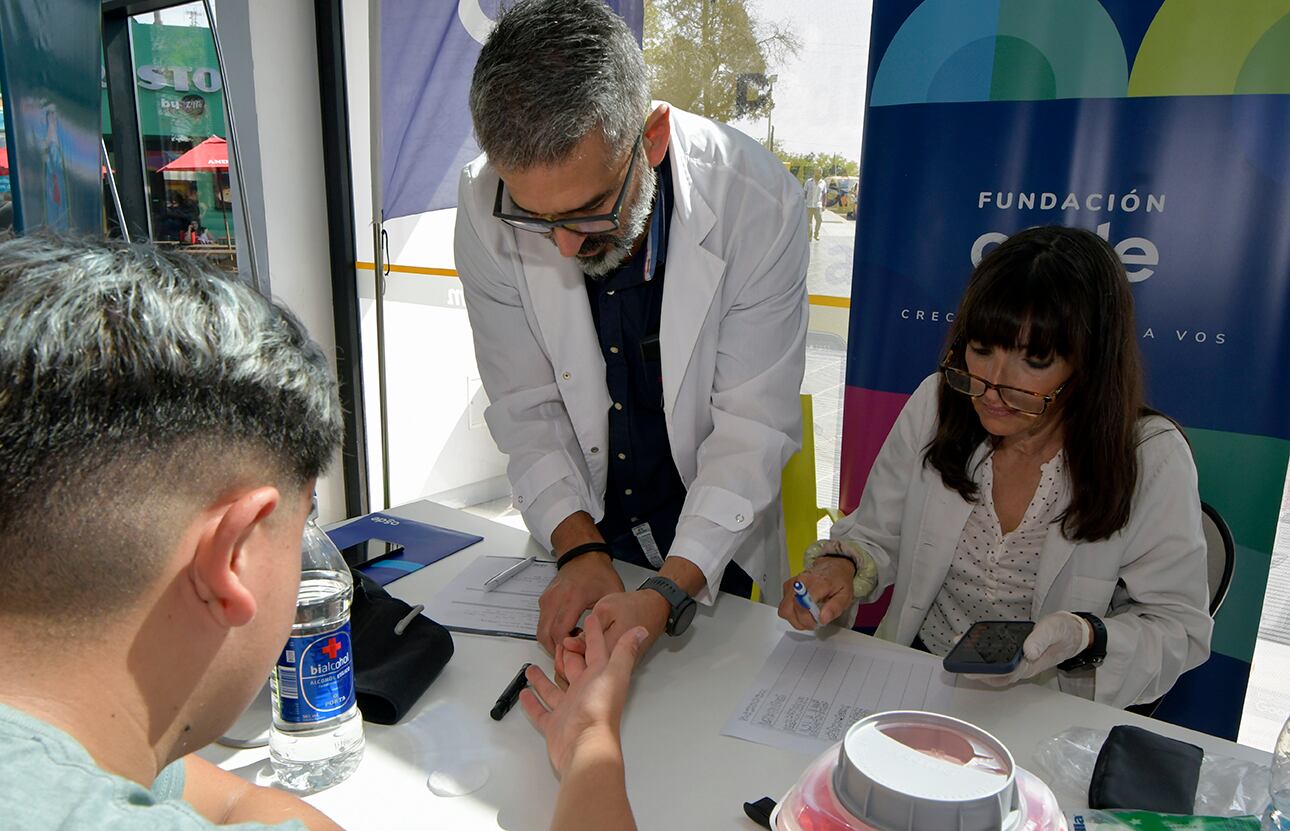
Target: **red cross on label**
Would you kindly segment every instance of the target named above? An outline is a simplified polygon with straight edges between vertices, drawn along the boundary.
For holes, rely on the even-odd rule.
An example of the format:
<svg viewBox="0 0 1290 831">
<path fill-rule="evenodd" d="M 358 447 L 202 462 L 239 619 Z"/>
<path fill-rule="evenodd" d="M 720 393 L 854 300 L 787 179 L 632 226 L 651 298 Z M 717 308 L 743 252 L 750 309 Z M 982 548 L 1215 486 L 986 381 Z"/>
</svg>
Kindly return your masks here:
<svg viewBox="0 0 1290 831">
<path fill-rule="evenodd" d="M 326 645 L 319 649 L 327 655 L 328 659 L 334 661 L 339 653 L 342 649 L 341 643 L 333 636 Z"/>
</svg>

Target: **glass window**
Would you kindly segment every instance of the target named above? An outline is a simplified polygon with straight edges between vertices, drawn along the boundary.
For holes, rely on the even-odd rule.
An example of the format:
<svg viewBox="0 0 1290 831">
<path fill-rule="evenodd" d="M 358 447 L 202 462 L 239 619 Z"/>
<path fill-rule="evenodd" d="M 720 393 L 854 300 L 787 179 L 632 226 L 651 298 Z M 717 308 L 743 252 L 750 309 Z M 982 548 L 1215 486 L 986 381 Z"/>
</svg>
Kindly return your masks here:
<svg viewBox="0 0 1290 831">
<path fill-rule="evenodd" d="M 771 149 L 801 185 L 805 212 L 808 180 L 817 172 L 823 184 L 823 208 L 811 220 L 810 262 L 807 278 L 811 304 L 806 370 L 802 392 L 813 395 L 818 505 L 834 508 L 838 505 L 841 417 L 856 216 L 871 0 L 820 0 L 806 5 L 797 0 L 645 0 L 644 48 L 654 98 L 732 125 Z"/>
<path fill-rule="evenodd" d="M 7 141 L 5 130 L 3 97 L 0 95 L 0 236 L 12 231 L 14 223 L 12 195 L 9 168 Z"/>
<path fill-rule="evenodd" d="M 201 2 L 192 2 L 132 17 L 130 23 L 137 108 L 143 149 L 145 185 L 154 240 L 205 256 L 224 267 L 236 268 L 234 235 L 237 218 L 233 203 L 225 122 L 223 85 L 211 32 Z M 104 88 L 103 132 L 110 149 L 112 133 Z"/>
</svg>

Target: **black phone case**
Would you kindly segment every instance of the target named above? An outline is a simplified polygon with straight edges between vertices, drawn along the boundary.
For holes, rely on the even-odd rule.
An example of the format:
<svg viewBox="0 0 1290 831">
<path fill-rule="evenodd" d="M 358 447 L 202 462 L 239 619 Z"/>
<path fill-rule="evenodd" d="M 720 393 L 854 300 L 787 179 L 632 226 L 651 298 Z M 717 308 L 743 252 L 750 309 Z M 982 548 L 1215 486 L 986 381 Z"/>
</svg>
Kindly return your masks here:
<svg viewBox="0 0 1290 831">
<path fill-rule="evenodd" d="M 1022 658 L 1022 645 L 1025 639 L 1033 629 L 1033 621 L 977 621 L 964 635 L 943 659 L 943 668 L 950 673 L 991 674 L 1003 675 L 1015 671 Z M 1016 647 L 1010 660 L 1006 662 L 987 663 L 965 660 L 959 653 L 961 647 L 968 643 L 976 627 L 993 624 L 1017 624 L 1019 623 L 1030 623 L 1030 627 L 1026 629 L 1017 640 Z M 973 649 L 969 645 L 966 649 Z"/>
</svg>

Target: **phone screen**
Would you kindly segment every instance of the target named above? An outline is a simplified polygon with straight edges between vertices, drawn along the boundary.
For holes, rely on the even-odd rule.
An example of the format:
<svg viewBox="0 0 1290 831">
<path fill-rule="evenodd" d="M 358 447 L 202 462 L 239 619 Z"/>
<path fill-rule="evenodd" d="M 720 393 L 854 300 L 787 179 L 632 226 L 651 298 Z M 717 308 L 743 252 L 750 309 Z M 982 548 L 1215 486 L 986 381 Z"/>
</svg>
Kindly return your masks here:
<svg viewBox="0 0 1290 831">
<path fill-rule="evenodd" d="M 951 671 L 963 672 L 978 671 L 974 668 L 1003 667 L 1013 667 L 1019 660 L 1023 643 L 1035 625 L 1033 621 L 980 621 L 973 625 L 945 658 L 945 667 Z"/>
<path fill-rule="evenodd" d="M 346 563 L 352 567 L 358 567 L 382 558 L 401 553 L 404 548 L 401 544 L 394 543 L 378 539 L 369 539 L 349 546 L 341 550 L 342 555 Z"/>
</svg>

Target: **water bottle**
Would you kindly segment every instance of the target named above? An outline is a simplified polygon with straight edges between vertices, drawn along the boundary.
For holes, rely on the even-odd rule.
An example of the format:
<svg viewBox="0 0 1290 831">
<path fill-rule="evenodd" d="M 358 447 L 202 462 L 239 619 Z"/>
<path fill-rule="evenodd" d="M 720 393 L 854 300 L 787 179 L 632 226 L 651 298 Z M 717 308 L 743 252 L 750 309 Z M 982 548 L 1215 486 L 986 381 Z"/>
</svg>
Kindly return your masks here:
<svg viewBox="0 0 1290 831">
<path fill-rule="evenodd" d="M 339 550 L 316 524 L 317 507 L 316 498 L 302 538 L 302 568 L 295 621 L 290 636 L 270 677 L 273 716 L 270 734 L 270 760 L 279 785 L 300 793 L 312 793 L 343 781 L 357 768 L 364 750 L 362 719 L 356 705 L 349 614 L 353 593 L 353 580 Z"/>
<path fill-rule="evenodd" d="M 1270 803 L 1263 817 L 1262 826 L 1263 831 L 1290 831 L 1290 718 L 1288 718 L 1279 735 L 1274 748 L 1270 779 Z"/>
</svg>

